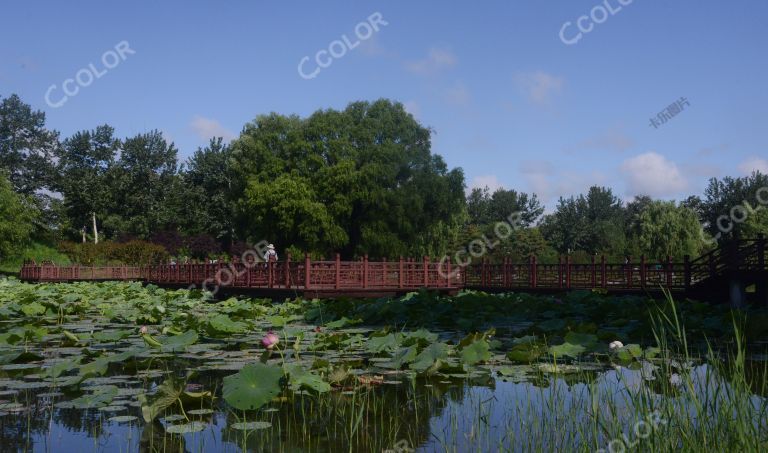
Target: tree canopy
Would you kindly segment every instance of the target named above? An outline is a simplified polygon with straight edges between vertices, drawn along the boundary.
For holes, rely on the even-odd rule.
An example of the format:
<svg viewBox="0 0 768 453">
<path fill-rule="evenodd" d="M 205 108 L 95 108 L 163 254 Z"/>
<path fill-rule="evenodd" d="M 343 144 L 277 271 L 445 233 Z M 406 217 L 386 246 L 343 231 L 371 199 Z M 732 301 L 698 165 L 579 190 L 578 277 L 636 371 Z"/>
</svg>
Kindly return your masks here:
<svg viewBox="0 0 768 453">
<path fill-rule="evenodd" d="M 160 256 L 152 245 L 131 239 L 151 241 L 172 255 L 200 258 L 217 256 L 221 253 L 239 254 L 260 241 L 274 242 L 280 250 L 326 257 L 337 251 L 345 258 L 385 258 L 454 255 L 472 244 L 483 249 L 483 257 L 495 260 L 510 257 L 521 262 L 534 254 L 543 262 L 557 261 L 557 255 L 570 254 L 577 260 L 604 253 L 613 261 L 644 254 L 650 259 L 695 255 L 716 244 L 768 233 L 768 176 L 758 172 L 746 177 L 713 179 L 702 196 L 691 196 L 680 202 L 660 201 L 641 195 L 625 203 L 608 188 L 594 186 L 586 193 L 561 198 L 548 214 L 536 195 L 513 189 L 474 188 L 466 195 L 463 170 L 450 168 L 432 149 L 432 131 L 415 120 L 399 103 L 387 100 L 352 103 L 342 110 L 319 110 L 305 118 L 275 113 L 260 115 L 244 127 L 240 136 L 229 144 L 217 136 L 182 162 L 177 147 L 156 130 L 119 139 L 109 124 L 79 131 L 59 142 L 59 133 L 46 128 L 45 116 L 14 95 L 0 99 L 0 215 L 0 254 L 14 253 L 27 241 L 79 241 L 94 238 L 97 228 L 100 238 L 132 244 L 125 249 L 146 249 L 151 256 Z M 78 246 L 69 242 L 67 250 Z"/>
<path fill-rule="evenodd" d="M 239 231 L 251 241 L 267 240 L 322 253 L 340 251 L 346 258 L 366 254 L 380 257 L 407 254 L 437 254 L 441 244 L 438 235 L 456 228 L 464 206 L 464 179 L 461 169 L 449 170 L 441 157 L 431 153 L 430 130 L 422 126 L 398 103 L 382 100 L 374 102 L 355 102 L 342 111 L 330 110 L 319 111 L 305 119 L 274 114 L 259 117 L 245 127 L 241 136 L 231 144 L 235 171 L 234 198 L 239 200 L 237 207 Z"/>
</svg>

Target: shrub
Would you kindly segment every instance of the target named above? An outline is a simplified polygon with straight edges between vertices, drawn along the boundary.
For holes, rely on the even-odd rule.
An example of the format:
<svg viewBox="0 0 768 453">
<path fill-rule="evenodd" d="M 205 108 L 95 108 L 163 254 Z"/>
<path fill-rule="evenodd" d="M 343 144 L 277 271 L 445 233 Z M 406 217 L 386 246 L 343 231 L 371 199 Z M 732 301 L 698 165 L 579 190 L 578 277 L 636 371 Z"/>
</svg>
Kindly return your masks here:
<svg viewBox="0 0 768 453">
<path fill-rule="evenodd" d="M 161 263 L 168 260 L 169 254 L 162 246 L 139 240 L 133 240 L 126 243 L 104 242 L 98 244 L 86 243 L 63 242 L 59 244 L 59 250 L 70 258 L 72 262 L 84 265 L 104 265 L 111 264 L 144 265 Z"/>
</svg>

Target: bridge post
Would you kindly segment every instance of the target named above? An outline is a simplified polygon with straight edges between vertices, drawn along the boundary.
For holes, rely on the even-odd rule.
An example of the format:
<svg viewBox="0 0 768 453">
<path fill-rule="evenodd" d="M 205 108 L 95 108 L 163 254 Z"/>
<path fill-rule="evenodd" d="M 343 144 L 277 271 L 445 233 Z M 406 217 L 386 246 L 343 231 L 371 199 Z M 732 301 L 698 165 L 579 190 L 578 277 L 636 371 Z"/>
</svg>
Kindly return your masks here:
<svg viewBox="0 0 768 453">
<path fill-rule="evenodd" d="M 403 256 L 400 256 L 399 259 L 398 283 L 399 288 L 403 289 L 404 285 L 404 269 L 405 269 Z"/>
<path fill-rule="evenodd" d="M 532 289 L 537 287 L 537 260 L 535 254 L 529 257 L 530 272 L 529 270 L 530 285 Z"/>
<path fill-rule="evenodd" d="M 667 272 L 666 281 L 667 287 L 670 288 L 672 287 L 672 280 L 673 276 L 672 261 L 671 256 L 667 255 L 666 260 L 666 274 Z"/>
<path fill-rule="evenodd" d="M 485 258 L 481 258 L 481 287 L 485 287 L 486 285 L 486 262 Z"/>
<path fill-rule="evenodd" d="M 285 269 L 285 287 L 286 289 L 290 288 L 291 278 L 290 270 L 291 258 L 291 254 L 287 252 L 286 256 Z"/>
<path fill-rule="evenodd" d="M 684 279 L 685 291 L 688 292 L 691 286 L 691 272 L 690 255 L 684 255 Z"/>
<path fill-rule="evenodd" d="M 646 257 L 643 253 L 641 256 L 640 277 L 640 282 L 641 288 L 645 288 L 646 287 L 647 275 L 647 264 Z"/>
<path fill-rule="evenodd" d="M 595 288 L 596 286 L 596 270 L 595 255 L 590 256 L 591 266 L 591 288 Z"/>
<path fill-rule="evenodd" d="M 304 269 L 305 273 L 304 278 L 304 289 L 306 290 L 310 289 L 311 283 L 311 261 L 309 253 L 305 253 L 305 262 Z"/>
<path fill-rule="evenodd" d="M 428 275 L 428 269 L 429 257 L 424 255 L 423 260 L 423 285 L 425 288 L 429 286 Z"/>
<path fill-rule="evenodd" d="M 336 252 L 335 259 L 335 286 L 334 284 L 335 289 L 339 289 L 340 286 L 341 270 L 340 254 Z"/>
<path fill-rule="evenodd" d="M 503 287 L 505 288 L 509 287 L 509 260 L 511 260 L 507 257 L 504 257 L 502 267 L 503 265 Z"/>
<path fill-rule="evenodd" d="M 562 289 L 563 285 L 563 260 L 562 256 L 558 256 L 558 273 L 557 271 L 558 279 L 558 288 Z"/>
<path fill-rule="evenodd" d="M 368 254 L 365 254 L 363 258 L 363 277 L 362 275 L 363 283 L 363 287 L 364 289 L 368 287 L 368 274 L 369 270 L 368 263 Z"/>
<path fill-rule="evenodd" d="M 565 262 L 565 280 L 566 288 L 569 289 L 571 288 L 571 259 L 570 255 L 566 255 Z"/>
<path fill-rule="evenodd" d="M 607 288 L 607 271 L 605 255 L 601 255 L 601 287 L 603 288 Z"/>
</svg>

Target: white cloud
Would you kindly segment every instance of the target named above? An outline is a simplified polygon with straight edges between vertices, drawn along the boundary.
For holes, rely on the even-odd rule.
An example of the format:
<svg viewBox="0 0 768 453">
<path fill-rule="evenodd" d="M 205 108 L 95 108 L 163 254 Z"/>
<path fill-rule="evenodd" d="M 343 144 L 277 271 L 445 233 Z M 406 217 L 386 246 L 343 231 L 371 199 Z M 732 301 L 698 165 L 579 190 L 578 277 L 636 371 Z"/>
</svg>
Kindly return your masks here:
<svg viewBox="0 0 768 453">
<path fill-rule="evenodd" d="M 458 82 L 444 91 L 444 98 L 448 103 L 456 105 L 465 105 L 469 103 L 471 99 L 471 95 L 463 83 Z"/>
<path fill-rule="evenodd" d="M 223 127 L 218 120 L 206 118 L 198 115 L 196 115 L 193 119 L 190 124 L 191 129 L 197 134 L 199 138 L 206 141 L 215 137 L 222 137 L 225 141 L 229 141 L 237 137 L 237 135 Z"/>
<path fill-rule="evenodd" d="M 687 183 L 674 162 L 668 160 L 663 156 L 654 152 L 648 152 L 625 160 L 620 169 L 626 178 L 627 195 L 639 195 L 643 194 L 655 197 L 662 197 L 675 195 L 687 187 Z"/>
<path fill-rule="evenodd" d="M 754 171 L 758 171 L 764 174 L 768 174 L 768 160 L 754 156 L 749 158 L 740 164 L 738 168 L 742 173 L 746 175 L 750 175 Z"/>
<path fill-rule="evenodd" d="M 496 189 L 503 188 L 503 186 L 495 175 L 484 175 L 480 176 L 477 176 L 472 179 L 467 189 L 467 193 L 471 192 L 472 189 L 477 188 L 481 188 L 488 187 L 491 193 L 495 191 Z"/>
<path fill-rule="evenodd" d="M 406 62 L 405 66 L 408 71 L 421 75 L 430 75 L 453 67 L 458 63 L 458 59 L 450 50 L 442 49 L 432 48 L 426 58 L 416 61 Z"/>
<path fill-rule="evenodd" d="M 418 120 L 421 114 L 421 108 L 417 101 L 410 100 L 403 103 L 404 109 Z"/>
<path fill-rule="evenodd" d="M 540 70 L 526 73 L 517 73 L 515 76 L 515 81 L 520 91 L 534 104 L 545 106 L 551 103 L 553 96 L 561 92 L 565 84 L 565 79 L 562 77 L 558 77 Z"/>
</svg>

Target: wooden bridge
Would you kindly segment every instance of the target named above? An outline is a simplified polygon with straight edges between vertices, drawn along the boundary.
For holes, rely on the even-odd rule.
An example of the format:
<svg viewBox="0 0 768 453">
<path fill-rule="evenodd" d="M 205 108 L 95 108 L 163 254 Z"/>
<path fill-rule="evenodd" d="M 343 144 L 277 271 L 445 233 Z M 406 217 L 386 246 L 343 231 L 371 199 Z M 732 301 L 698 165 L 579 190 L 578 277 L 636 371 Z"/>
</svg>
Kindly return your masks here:
<svg viewBox="0 0 768 453">
<path fill-rule="evenodd" d="M 224 293 L 244 292 L 267 296 L 340 297 L 375 297 L 398 294 L 425 288 L 451 293 L 464 288 L 488 291 L 553 292 L 579 289 L 601 289 L 613 292 L 628 293 L 659 292 L 662 288 L 684 296 L 739 305 L 750 299 L 768 302 L 766 287 L 768 272 L 765 261 L 766 239 L 761 236 L 756 239 L 740 241 L 714 250 L 694 260 L 686 257 L 683 262 L 674 262 L 668 258 L 663 262 L 649 262 L 644 258 L 619 264 L 606 262 L 605 257 L 593 257 L 589 263 L 573 263 L 569 257 L 561 258 L 557 264 L 539 264 L 534 256 L 524 263 L 514 263 L 507 259 L 495 264 L 486 260 L 463 266 L 444 260 L 438 261 L 425 257 L 420 260 L 402 258 L 396 261 L 370 261 L 367 257 L 354 261 L 342 261 L 338 255 L 332 260 L 312 260 L 307 256 L 296 262 L 289 256 L 284 262 L 244 262 L 193 264 L 169 264 L 137 267 L 119 266 L 88 267 L 78 266 L 57 266 L 50 262 L 39 264 L 26 262 L 19 273 L 23 281 L 48 282 L 126 280 L 142 281 L 168 287 L 196 287 Z"/>
</svg>

